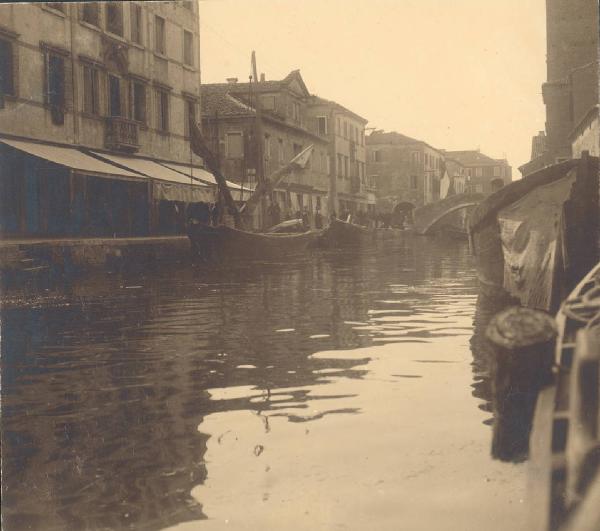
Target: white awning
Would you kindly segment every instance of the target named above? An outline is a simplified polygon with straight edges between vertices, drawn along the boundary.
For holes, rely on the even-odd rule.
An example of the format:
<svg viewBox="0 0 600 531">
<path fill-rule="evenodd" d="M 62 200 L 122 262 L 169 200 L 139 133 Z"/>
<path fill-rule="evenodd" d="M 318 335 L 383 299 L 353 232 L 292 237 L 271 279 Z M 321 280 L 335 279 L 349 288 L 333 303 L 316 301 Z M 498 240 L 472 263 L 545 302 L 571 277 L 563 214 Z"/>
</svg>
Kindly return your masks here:
<svg viewBox="0 0 600 531">
<path fill-rule="evenodd" d="M 192 176 L 215 185 L 218 184 L 213 174 L 203 168 L 195 166 L 191 167 L 190 166 L 177 163 L 165 162 L 161 162 L 160 164 L 181 173 Z M 230 190 L 242 190 L 242 185 L 230 181 L 226 181 Z M 251 193 L 254 189 L 244 185 L 243 189 L 245 193 Z"/>
<path fill-rule="evenodd" d="M 96 152 L 92 152 L 96 155 L 110 162 L 124 166 L 134 171 L 154 179 L 175 183 L 205 187 L 210 186 L 190 179 L 189 175 L 187 176 L 164 165 L 151 160 L 133 157 Z"/>
<path fill-rule="evenodd" d="M 2 138 L 0 142 L 32 155 L 60 165 L 80 171 L 127 177 L 140 177 L 139 175 L 99 160 L 84 153 L 75 148 L 54 146 L 54 145 Z"/>
</svg>

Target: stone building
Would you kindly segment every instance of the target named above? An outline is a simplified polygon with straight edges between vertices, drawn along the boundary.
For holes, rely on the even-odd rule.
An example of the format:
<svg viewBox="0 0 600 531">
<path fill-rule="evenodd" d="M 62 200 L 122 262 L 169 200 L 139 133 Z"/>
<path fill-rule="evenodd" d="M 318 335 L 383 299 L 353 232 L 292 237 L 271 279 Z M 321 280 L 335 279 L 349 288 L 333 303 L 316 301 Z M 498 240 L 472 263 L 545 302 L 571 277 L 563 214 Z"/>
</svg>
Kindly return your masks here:
<svg viewBox="0 0 600 531">
<path fill-rule="evenodd" d="M 282 217 L 294 217 L 306 210 L 312 226 L 318 226 L 334 211 L 338 211 L 340 206 L 351 211 L 367 209 L 367 193 L 360 180 L 365 177 L 364 128 L 366 120 L 336 104 L 311 95 L 306 86 L 299 71 L 294 70 L 282 80 L 267 80 L 262 76 L 258 83 L 240 82 L 235 78 L 230 78 L 227 83 L 202 84 L 202 119 L 205 135 L 220 160 L 221 169 L 226 176 L 246 189 L 253 189 L 262 174 L 267 177 L 287 163 L 310 144 L 314 149 L 308 166 L 305 170 L 294 172 L 279 185 L 270 198 L 271 204 L 277 204 Z M 266 226 L 274 220 L 254 220 L 255 226 Z M 260 100 L 261 120 L 257 119 L 257 104 Z M 339 134 L 335 125 L 340 122 Z"/>
<path fill-rule="evenodd" d="M 0 5 L 0 168 L 1 206 L 0 232 L 5 235 L 77 236 L 82 235 L 136 235 L 183 232 L 185 207 L 190 203 L 211 200 L 215 183 L 211 175 L 201 169 L 201 160 L 191 154 L 188 138 L 188 117 L 197 115 L 200 101 L 199 27 L 197 2 L 55 2 Z M 205 178 L 204 185 L 189 176 Z"/>
<path fill-rule="evenodd" d="M 544 152 L 519 168 L 524 176 L 541 168 L 570 158 L 579 156 L 582 150 L 586 149 L 597 153 L 600 139 L 598 132 L 598 4 L 597 0 L 546 0 L 547 30 L 547 80 L 542 87 L 543 101 L 546 107 L 546 146 Z"/>
<path fill-rule="evenodd" d="M 309 100 L 308 113 L 313 123 L 316 123 L 319 134 L 327 136 L 329 143 L 329 154 L 331 178 L 330 183 L 330 208 L 342 216 L 342 213 L 375 212 L 375 182 L 367 177 L 366 162 L 365 127 L 368 121 L 364 118 L 335 102 L 313 95 Z"/>
<path fill-rule="evenodd" d="M 445 155 L 446 159 L 452 162 L 460 164 L 466 177 L 466 192 L 489 194 L 504 186 L 512 181 L 512 169 L 506 159 L 494 159 L 482 153 L 478 150 L 466 150 L 462 151 L 445 151 Z"/>
<path fill-rule="evenodd" d="M 367 157 L 367 175 L 376 182 L 378 210 L 383 212 L 391 210 L 396 205 L 402 203 L 409 203 L 415 207 L 422 206 L 440 199 L 440 181 L 443 176 L 444 160 L 444 151 L 435 148 L 424 142 L 396 132 L 385 132 L 380 130 L 373 132 L 366 137 Z"/>
</svg>

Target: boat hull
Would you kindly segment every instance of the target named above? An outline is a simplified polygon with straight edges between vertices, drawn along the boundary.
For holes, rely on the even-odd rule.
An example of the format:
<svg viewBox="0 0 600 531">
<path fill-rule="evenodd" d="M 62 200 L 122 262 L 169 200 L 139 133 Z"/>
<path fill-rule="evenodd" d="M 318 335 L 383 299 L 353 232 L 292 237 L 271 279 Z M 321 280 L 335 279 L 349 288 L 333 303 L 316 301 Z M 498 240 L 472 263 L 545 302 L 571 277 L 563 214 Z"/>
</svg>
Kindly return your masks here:
<svg viewBox="0 0 600 531">
<path fill-rule="evenodd" d="M 557 309 L 562 298 L 581 276 L 579 271 L 590 266 L 589 235 L 596 232 L 596 214 L 598 206 L 598 192 L 597 159 L 589 157 L 545 169 L 522 180 L 514 182 L 486 199 L 473 213 L 470 224 L 470 242 L 476 261 L 481 288 L 486 294 L 494 296 L 507 294 L 519 300 L 522 305 L 553 312 Z"/>
<path fill-rule="evenodd" d="M 208 259 L 232 259 L 239 258 L 248 259 L 279 258 L 306 252 L 308 248 L 314 245 L 320 236 L 320 231 L 308 231 L 303 233 L 273 234 L 253 233 L 222 226 L 213 227 L 204 225 L 194 225 L 188 228 L 188 236 L 191 242 L 193 255 Z"/>
<path fill-rule="evenodd" d="M 329 227 L 325 228 L 319 238 L 319 246 L 326 248 L 332 248 L 354 246 L 360 246 L 373 243 L 376 238 L 374 230 L 358 225 L 336 219 L 330 221 Z"/>
</svg>

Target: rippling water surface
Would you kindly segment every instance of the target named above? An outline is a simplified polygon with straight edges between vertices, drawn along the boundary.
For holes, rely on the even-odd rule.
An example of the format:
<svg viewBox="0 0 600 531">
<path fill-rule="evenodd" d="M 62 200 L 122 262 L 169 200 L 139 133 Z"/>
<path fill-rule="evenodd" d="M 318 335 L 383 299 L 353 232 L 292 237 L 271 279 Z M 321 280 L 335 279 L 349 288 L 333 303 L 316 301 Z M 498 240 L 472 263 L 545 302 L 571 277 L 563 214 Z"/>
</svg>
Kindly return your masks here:
<svg viewBox="0 0 600 531">
<path fill-rule="evenodd" d="M 379 242 L 377 248 L 309 256 L 297 262 L 234 264 L 217 268 L 183 265 L 142 274 L 102 275 L 41 291 L 25 306 L 15 303 L 17 295 L 7 291 L 2 316 L 2 410 L 3 522 L 5 530 L 70 530 L 139 529 L 214 530 L 219 529 L 284 530 L 512 530 L 524 528 L 524 465 L 492 458 L 494 399 L 489 374 L 490 361 L 480 335 L 490 312 L 478 299 L 476 279 L 467 245 L 409 238 Z"/>
</svg>

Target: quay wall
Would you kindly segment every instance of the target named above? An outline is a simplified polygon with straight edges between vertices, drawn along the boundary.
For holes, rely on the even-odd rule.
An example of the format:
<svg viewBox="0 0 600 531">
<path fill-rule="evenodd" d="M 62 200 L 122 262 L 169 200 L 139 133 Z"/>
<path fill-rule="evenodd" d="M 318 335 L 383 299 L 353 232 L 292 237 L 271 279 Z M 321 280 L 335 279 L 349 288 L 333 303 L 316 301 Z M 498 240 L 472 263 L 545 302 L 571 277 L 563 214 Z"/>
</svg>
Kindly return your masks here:
<svg viewBox="0 0 600 531">
<path fill-rule="evenodd" d="M 190 243 L 187 236 L 168 236 L 164 237 L 64 239 L 60 240 L 0 240 L 0 272 L 5 275 L 18 274 L 26 277 L 37 273 L 50 272 L 66 274 L 95 269 L 117 269 L 124 266 L 147 267 L 157 263 L 182 261 L 190 258 Z"/>
</svg>

